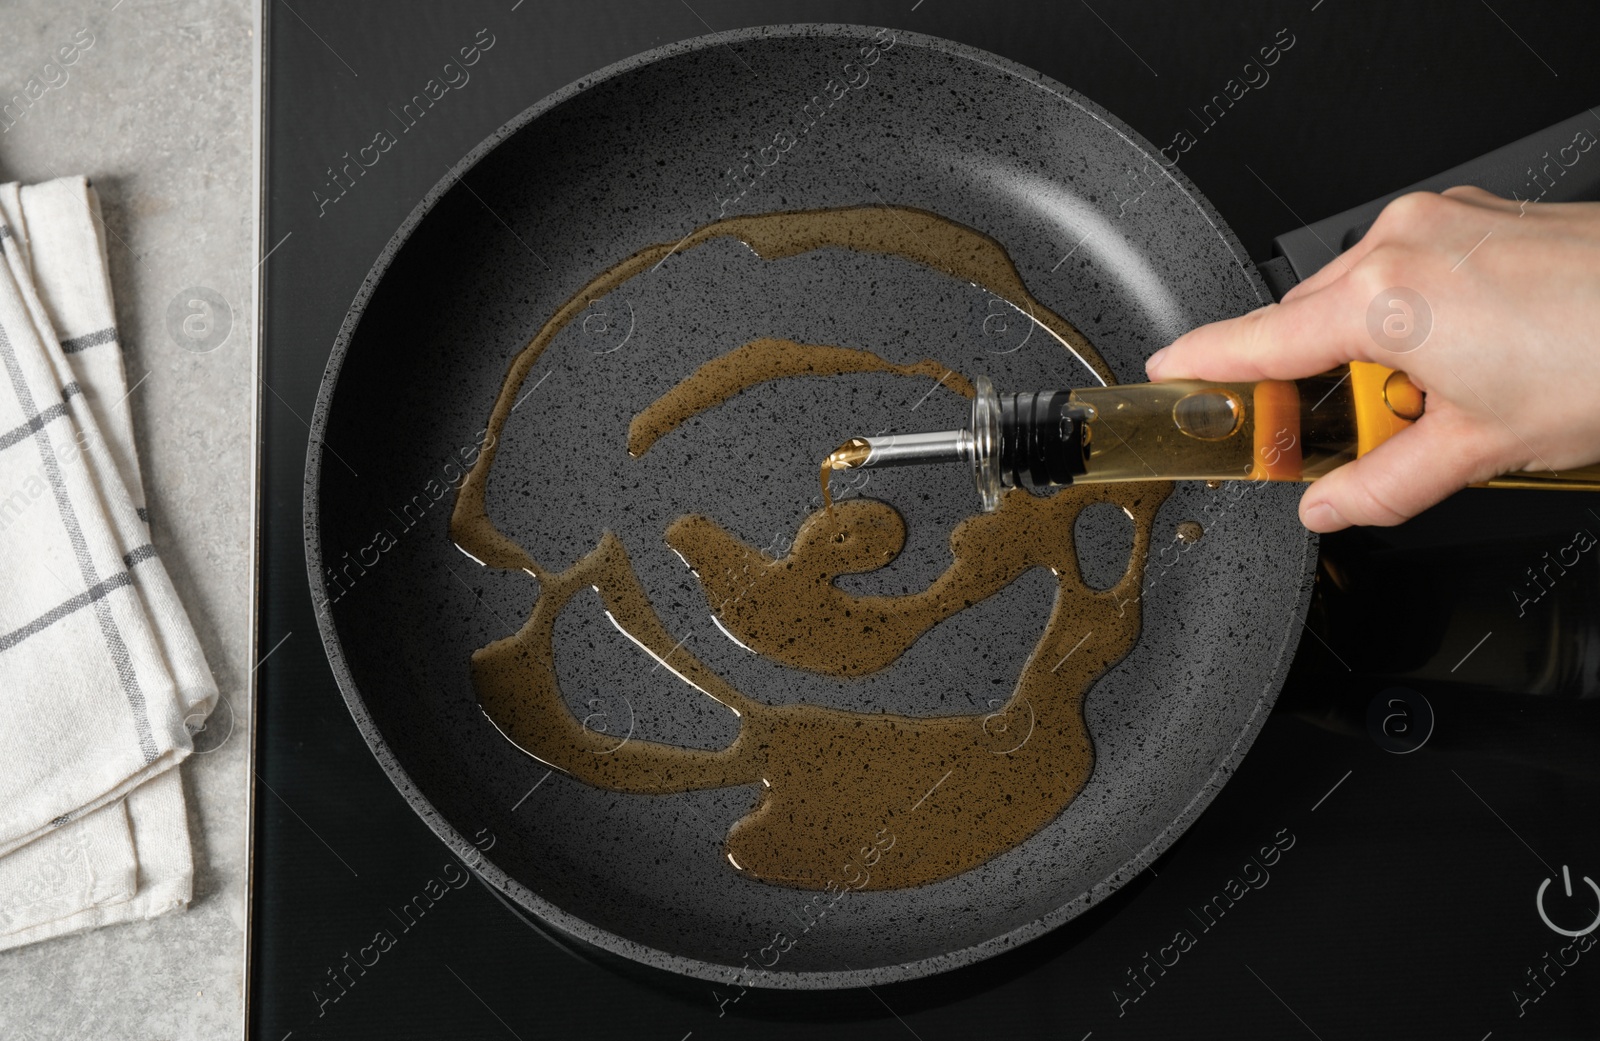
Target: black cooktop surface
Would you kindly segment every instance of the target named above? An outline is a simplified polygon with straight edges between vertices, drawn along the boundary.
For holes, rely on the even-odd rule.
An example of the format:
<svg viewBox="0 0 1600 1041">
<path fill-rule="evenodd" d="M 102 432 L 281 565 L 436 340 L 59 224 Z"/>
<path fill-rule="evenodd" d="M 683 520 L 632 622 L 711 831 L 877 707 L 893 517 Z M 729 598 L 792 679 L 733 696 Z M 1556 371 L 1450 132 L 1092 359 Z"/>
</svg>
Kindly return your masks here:
<svg viewBox="0 0 1600 1041">
<path fill-rule="evenodd" d="M 1600 955 L 1584 932 L 1600 912 L 1600 557 L 1533 587 L 1528 573 L 1600 525 L 1600 495 L 1471 491 L 1399 530 L 1324 539 L 1325 574 L 1285 693 L 1240 770 L 1196 824 L 1155 866 L 1087 915 L 1014 952 L 944 976 L 861 991 L 719 995 L 713 986 L 588 956 L 547 933 L 468 875 L 392 787 L 357 732 L 327 666 L 309 599 L 302 546 L 301 487 L 311 405 L 345 311 L 389 237 L 445 171 L 496 128 L 548 93 L 621 57 L 711 31 L 769 23 L 854 21 L 949 37 L 1034 67 L 1108 107 L 1159 146 L 1189 134 L 1181 165 L 1260 259 L 1276 234 L 1387 192 L 1568 117 L 1600 100 L 1600 67 L 1589 52 L 1600 18 L 1590 3 L 1407 5 L 1402 13 L 1375 2 L 1075 4 L 904 2 L 530 2 L 286 4 L 266 4 L 267 43 L 261 610 L 250 1030 L 256 1038 L 890 1038 L 1449 1037 L 1462 1039 L 1600 1037 Z M 339 173 L 429 81 L 447 84 L 428 116 L 350 182 Z M 1215 126 L 1194 113 L 1282 33 L 1295 43 Z M 471 45 L 484 48 L 466 76 L 443 67 Z M 434 896 L 425 916 L 400 915 L 421 893 Z"/>
</svg>

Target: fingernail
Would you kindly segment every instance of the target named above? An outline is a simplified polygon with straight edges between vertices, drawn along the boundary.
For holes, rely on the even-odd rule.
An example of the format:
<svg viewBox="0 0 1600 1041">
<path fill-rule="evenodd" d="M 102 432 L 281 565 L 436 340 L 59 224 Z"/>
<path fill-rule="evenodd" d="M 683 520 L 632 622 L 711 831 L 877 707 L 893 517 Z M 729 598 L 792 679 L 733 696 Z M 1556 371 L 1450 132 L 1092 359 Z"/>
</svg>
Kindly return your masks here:
<svg viewBox="0 0 1600 1041">
<path fill-rule="evenodd" d="M 1163 357 L 1167 352 L 1166 347 L 1154 353 L 1147 359 L 1146 366 L 1147 375 L 1154 377 L 1161 364 Z"/>
<path fill-rule="evenodd" d="M 1304 510 L 1302 518 L 1304 525 L 1309 529 L 1316 532 L 1330 532 L 1347 527 L 1348 523 L 1334 506 L 1327 502 L 1318 502 L 1311 505 Z"/>
</svg>

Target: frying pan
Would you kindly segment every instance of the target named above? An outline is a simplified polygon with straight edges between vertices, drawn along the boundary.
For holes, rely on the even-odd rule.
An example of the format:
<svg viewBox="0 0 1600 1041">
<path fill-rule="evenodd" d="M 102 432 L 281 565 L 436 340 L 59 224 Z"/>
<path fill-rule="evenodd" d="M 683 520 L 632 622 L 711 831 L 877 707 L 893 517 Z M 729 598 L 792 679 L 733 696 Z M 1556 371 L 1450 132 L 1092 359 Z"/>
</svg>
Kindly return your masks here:
<svg viewBox="0 0 1600 1041">
<path fill-rule="evenodd" d="M 494 402 L 508 392 L 516 404 L 496 436 L 486 507 L 497 528 L 555 570 L 572 563 L 608 530 L 626 547 L 641 587 L 683 653 L 763 704 L 814 704 L 853 712 L 984 718 L 1013 687 L 1044 633 L 1058 587 L 1041 568 L 944 621 L 871 676 L 829 677 L 753 655 L 715 625 L 704 590 L 661 535 L 679 515 L 708 515 L 746 543 L 779 557 L 817 506 L 816 463 L 845 434 L 954 425 L 967 403 L 931 379 L 881 372 L 767 381 L 697 414 L 638 459 L 626 451 L 629 418 L 708 359 L 764 335 L 872 351 L 899 363 L 927 357 L 1014 390 L 1096 383 L 1102 378 L 1015 301 L 904 258 L 826 246 L 767 261 L 733 236 L 694 242 L 586 305 L 512 385 L 505 381 L 533 334 L 605 269 L 727 216 L 871 206 L 936 215 L 997 242 L 1038 304 L 1078 328 L 1117 381 L 1141 380 L 1143 358 L 1188 328 L 1256 308 L 1272 296 L 1230 230 L 1186 178 L 1123 123 L 1066 87 L 990 53 L 916 34 L 834 24 L 728 32 L 660 48 L 595 73 L 534 105 L 473 151 L 419 205 L 376 263 L 341 330 L 316 405 L 305 483 L 305 536 L 313 597 L 330 663 L 357 724 L 395 785 L 447 845 L 505 897 L 569 938 L 670 971 L 741 986 L 835 988 L 909 979 L 974 962 L 1032 939 L 1092 907 L 1158 857 L 1206 807 L 1250 746 L 1288 671 L 1307 605 L 1317 543 L 1296 521 L 1296 487 L 1175 485 L 1152 519 L 1143 553 L 1116 507 L 1085 509 L 1073 528 L 1085 587 L 1104 590 L 1137 565 L 1138 642 L 1089 687 L 1083 710 L 1096 761 L 1086 786 L 1055 818 L 991 859 L 926 885 L 852 891 L 816 916 L 815 891 L 744 876 L 724 859 L 727 834 L 761 796 L 749 783 L 652 796 L 594 787 L 523 752 L 484 715 L 472 679 L 473 654 L 521 628 L 540 597 L 540 582 L 519 569 L 483 566 L 456 548 L 448 525 L 463 472 L 485 452 Z M 635 647 L 582 592 L 554 629 L 561 693 L 588 730 L 623 740 L 716 750 L 736 740 L 740 722 Z M 855 593 L 896 596 L 927 588 L 950 563 L 949 534 L 976 507 L 962 473 L 889 474 L 856 494 L 890 503 L 906 520 L 905 546 L 889 566 L 838 580 Z M 1192 545 L 1174 540 L 1178 524 L 1202 518 L 1206 534 Z M 840 872 L 862 838 L 841 835 Z"/>
</svg>

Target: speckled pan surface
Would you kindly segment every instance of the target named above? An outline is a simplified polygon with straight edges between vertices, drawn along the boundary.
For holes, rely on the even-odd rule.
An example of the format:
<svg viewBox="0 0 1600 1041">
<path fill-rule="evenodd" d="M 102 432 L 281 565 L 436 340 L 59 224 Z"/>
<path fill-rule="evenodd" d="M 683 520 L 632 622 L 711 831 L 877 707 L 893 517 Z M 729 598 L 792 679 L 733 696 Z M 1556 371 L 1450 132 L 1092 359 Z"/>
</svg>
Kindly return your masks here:
<svg viewBox="0 0 1600 1041">
<path fill-rule="evenodd" d="M 524 755 L 479 711 L 468 670 L 472 652 L 522 626 L 539 592 L 528 574 L 479 567 L 447 535 L 453 482 L 471 460 L 511 360 L 555 310 L 596 275 L 650 244 L 673 243 L 720 216 L 873 204 L 923 208 L 992 236 L 1006 249 L 1033 295 L 1085 333 L 1122 381 L 1142 379 L 1142 359 L 1189 327 L 1251 309 L 1269 297 L 1235 238 L 1188 181 L 1117 120 L 1065 87 L 996 56 L 928 37 L 856 26 L 805 25 L 724 33 L 658 49 L 599 72 L 536 104 L 475 150 L 418 207 L 374 267 L 335 346 L 316 410 L 306 478 L 306 547 L 323 638 L 352 714 L 392 780 L 441 838 L 509 898 L 569 935 L 661 968 L 723 982 L 770 964 L 744 985 L 808 988 L 855 986 L 928 975 L 1014 947 L 1081 913 L 1159 856 L 1205 807 L 1250 745 L 1288 670 L 1307 601 L 1316 543 L 1296 522 L 1296 486 L 1179 486 L 1158 513 L 1140 598 L 1146 615 L 1138 646 L 1090 689 L 1085 710 L 1098 761 L 1087 787 L 1052 824 L 978 868 L 920 888 L 852 893 L 807 931 L 795 917 L 814 893 L 739 877 L 723 859 L 722 839 L 755 798 L 746 786 L 659 797 L 593 789 Z M 901 363 L 929 356 L 1013 390 L 1093 383 L 1093 376 L 1016 309 L 981 289 L 898 258 L 828 248 L 767 262 L 734 239 L 718 239 L 674 255 L 595 304 L 537 360 L 503 435 L 487 498 L 491 518 L 550 567 L 566 566 L 608 529 L 620 536 L 658 614 L 702 661 L 758 700 L 921 715 L 982 713 L 1015 685 L 1055 596 L 1048 574 L 1033 573 L 929 632 L 889 669 L 861 680 L 832 680 L 754 657 L 718 631 L 697 582 L 661 537 L 682 513 L 703 512 L 756 546 L 782 546 L 816 507 L 816 462 L 845 435 L 960 425 L 967 403 L 926 380 L 880 373 L 766 383 L 705 412 L 632 461 L 625 440 L 630 416 L 705 360 L 760 335 L 867 349 Z M 738 723 L 643 655 L 580 593 L 556 627 L 557 662 L 567 703 L 596 729 L 696 748 L 730 742 Z M 949 530 L 977 505 L 968 475 L 953 469 L 879 473 L 857 493 L 890 501 L 907 519 L 907 545 L 891 566 L 840 583 L 890 595 L 923 588 L 949 563 Z M 1114 510 L 1091 509 L 1077 527 L 1086 578 L 1103 585 L 1126 565 L 1128 531 Z M 1172 535 L 1182 520 L 1203 520 L 1206 536 L 1187 547 Z"/>
</svg>

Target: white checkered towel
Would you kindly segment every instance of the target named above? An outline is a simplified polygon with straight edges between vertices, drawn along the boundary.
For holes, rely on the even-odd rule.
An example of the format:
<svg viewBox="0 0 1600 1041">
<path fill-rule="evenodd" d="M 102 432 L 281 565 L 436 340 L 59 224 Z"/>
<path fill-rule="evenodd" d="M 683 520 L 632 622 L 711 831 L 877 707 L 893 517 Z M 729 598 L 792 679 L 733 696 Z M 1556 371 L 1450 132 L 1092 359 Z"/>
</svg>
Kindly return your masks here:
<svg viewBox="0 0 1600 1041">
<path fill-rule="evenodd" d="M 81 176 L 33 186 L 0 185 L 0 532 L 0 950 L 101 924 L 147 918 L 188 904 L 193 872 L 183 795 L 176 766 L 192 749 L 188 726 L 199 726 L 218 696 L 197 640 L 150 540 L 112 303 L 97 196 Z"/>
</svg>

